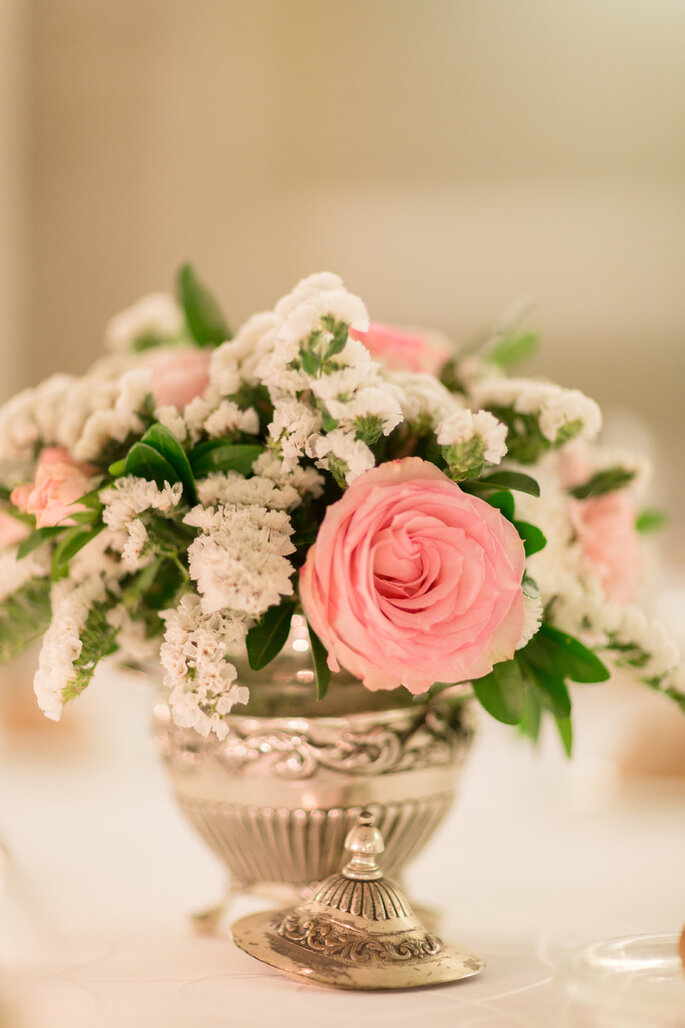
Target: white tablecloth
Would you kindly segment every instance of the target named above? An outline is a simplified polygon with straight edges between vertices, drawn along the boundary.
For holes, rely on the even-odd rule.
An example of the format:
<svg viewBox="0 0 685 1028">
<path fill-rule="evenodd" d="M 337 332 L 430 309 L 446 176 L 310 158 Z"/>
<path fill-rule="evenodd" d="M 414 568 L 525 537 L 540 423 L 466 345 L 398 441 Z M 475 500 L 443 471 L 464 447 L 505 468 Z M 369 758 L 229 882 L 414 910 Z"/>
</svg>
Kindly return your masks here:
<svg viewBox="0 0 685 1028">
<path fill-rule="evenodd" d="M 4 746 L 0 836 L 12 855 L 7 882 L 0 896 L 0 1027 L 5 1028 L 174 1028 L 187 1025 L 288 1026 L 457 1025 L 461 1028 L 627 1024 L 624 1019 L 607 1022 L 599 1008 L 579 1004 L 568 991 L 562 970 L 565 956 L 588 942 L 629 934 L 678 930 L 685 916 L 685 795 L 681 787 L 660 782 L 616 792 L 609 768 L 583 754 L 577 765 L 568 765 L 551 739 L 538 756 L 502 726 L 485 724 L 464 777 L 459 802 L 443 828 L 407 876 L 413 898 L 445 909 L 446 935 L 487 957 L 487 969 L 474 980 L 415 993 L 361 994 L 335 992 L 294 982 L 241 953 L 228 938 L 200 937 L 193 932 L 188 914 L 216 902 L 225 887 L 222 868 L 179 815 L 146 729 L 150 699 L 143 688 L 109 672 L 82 702 L 79 729 L 62 735 L 57 725 L 38 746 Z M 235 917 L 256 908 L 254 898 L 236 902 Z"/>
</svg>

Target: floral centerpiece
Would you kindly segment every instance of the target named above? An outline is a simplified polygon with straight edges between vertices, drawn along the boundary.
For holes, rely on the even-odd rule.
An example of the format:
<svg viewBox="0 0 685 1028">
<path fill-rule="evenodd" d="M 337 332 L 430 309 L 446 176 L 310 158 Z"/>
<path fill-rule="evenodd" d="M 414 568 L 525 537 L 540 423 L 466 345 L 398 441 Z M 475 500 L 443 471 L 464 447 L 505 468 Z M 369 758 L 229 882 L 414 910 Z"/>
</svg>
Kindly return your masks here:
<svg viewBox="0 0 685 1028">
<path fill-rule="evenodd" d="M 572 749 L 570 683 L 605 681 L 613 666 L 630 667 L 643 683 L 685 705 L 678 655 L 664 633 L 633 604 L 639 569 L 638 530 L 653 526 L 656 517 L 636 504 L 645 469 L 634 457 L 597 446 L 602 417 L 596 403 L 578 391 L 508 373 L 536 342 L 515 325 L 500 325 L 479 346 L 458 350 L 436 333 L 371 324 L 365 306 L 331 273 L 305 278 L 270 311 L 252 316 L 233 337 L 215 300 L 187 265 L 179 274 L 177 296 L 150 295 L 108 323 L 107 354 L 82 377 L 58 374 L 12 398 L 0 411 L 0 653 L 6 660 L 43 634 L 35 691 L 42 710 L 52 719 L 89 684 L 98 662 L 113 653 L 132 661 L 160 660 L 175 723 L 225 738 L 229 712 L 249 698 L 234 661 L 246 652 L 252 669 L 266 667 L 284 645 L 295 612 L 307 618 L 319 697 L 327 691 L 332 673 L 344 668 L 371 690 L 405 688 L 417 696 L 453 683 L 471 683 L 475 697 L 490 714 L 536 737 L 545 711 L 556 719 L 565 748 Z"/>
</svg>

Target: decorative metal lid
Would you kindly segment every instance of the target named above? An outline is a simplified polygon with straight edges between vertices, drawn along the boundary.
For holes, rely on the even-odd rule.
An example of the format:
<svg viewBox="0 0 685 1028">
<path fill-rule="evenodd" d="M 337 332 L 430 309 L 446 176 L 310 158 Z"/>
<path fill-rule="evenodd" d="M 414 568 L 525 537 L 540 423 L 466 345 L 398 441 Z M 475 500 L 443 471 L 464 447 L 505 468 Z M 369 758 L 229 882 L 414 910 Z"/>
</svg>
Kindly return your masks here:
<svg viewBox="0 0 685 1028">
<path fill-rule="evenodd" d="M 385 848 L 380 831 L 375 827 L 373 814 L 365 810 L 359 815 L 359 824 L 349 832 L 345 843 L 348 859 L 341 872 L 325 879 L 309 901 L 289 910 L 261 912 L 239 919 L 232 928 L 234 942 L 247 953 L 287 974 L 337 988 L 367 990 L 412 988 L 450 982 L 477 974 L 484 966 L 483 959 L 459 947 L 448 946 L 422 924 L 400 889 L 385 877 L 376 860 Z"/>
</svg>

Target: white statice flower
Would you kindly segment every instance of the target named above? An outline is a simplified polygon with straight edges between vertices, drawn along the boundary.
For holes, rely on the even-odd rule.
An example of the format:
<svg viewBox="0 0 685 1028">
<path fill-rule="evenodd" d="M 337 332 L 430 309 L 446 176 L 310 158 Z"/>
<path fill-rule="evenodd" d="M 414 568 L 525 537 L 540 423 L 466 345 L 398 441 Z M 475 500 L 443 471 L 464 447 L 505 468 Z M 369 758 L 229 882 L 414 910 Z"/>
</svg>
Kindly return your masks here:
<svg viewBox="0 0 685 1028">
<path fill-rule="evenodd" d="M 105 524 L 114 530 L 127 529 L 131 521 L 146 510 L 152 510 L 167 515 L 177 507 L 182 498 L 182 483 L 166 484 L 161 489 L 154 483 L 135 476 L 129 475 L 116 479 L 113 484 L 102 491 L 99 497 L 104 505 L 102 516 Z"/>
<path fill-rule="evenodd" d="M 286 467 L 292 468 L 304 454 L 309 440 L 321 430 L 322 418 L 320 411 L 313 409 L 297 399 L 286 397 L 275 402 L 273 419 L 268 428 L 269 435 L 276 443 Z"/>
<path fill-rule="evenodd" d="M 155 419 L 172 433 L 177 440 L 182 443 L 186 441 L 188 434 L 188 429 L 182 412 L 176 407 L 172 405 L 163 405 L 156 408 L 154 412 Z"/>
<path fill-rule="evenodd" d="M 442 446 L 457 446 L 469 442 L 474 436 L 479 438 L 484 448 L 484 459 L 491 464 L 498 464 L 506 453 L 507 426 L 494 417 L 490 412 L 482 410 L 474 412 L 469 410 L 462 410 L 452 414 L 437 426 L 436 434 L 438 444 Z"/>
<path fill-rule="evenodd" d="M 25 557 L 17 559 L 18 546 L 8 546 L 0 549 L 0 602 L 4 601 L 33 578 L 41 578 L 48 575 L 50 568 L 50 555 L 47 547 L 41 546 Z"/>
<path fill-rule="evenodd" d="M 121 553 L 127 543 L 127 534 L 126 530 L 104 528 L 76 553 L 69 563 L 69 578 L 72 582 L 81 583 L 93 577 L 101 577 L 105 582 L 109 591 L 116 594 L 119 582 L 128 572 L 121 559 Z"/>
<path fill-rule="evenodd" d="M 144 430 L 144 426 L 139 415 L 150 389 L 150 369 L 139 368 L 124 373 L 118 383 L 118 394 L 112 408 L 94 411 L 86 421 L 81 435 L 73 448 L 75 459 L 88 461 L 98 458 L 107 444 L 112 440 L 123 442 L 131 434 L 141 434 Z"/>
<path fill-rule="evenodd" d="M 164 683 L 170 691 L 169 702 L 174 722 L 182 727 L 193 728 L 206 737 L 212 731 L 222 740 L 228 732 L 228 727 L 224 719 L 234 705 L 246 703 L 249 697 L 248 689 L 236 683 L 237 669 L 225 657 L 242 649 L 248 626 L 244 615 L 232 612 L 207 614 L 203 612 L 200 597 L 188 592 L 182 599 L 177 609 L 162 612 L 166 624 L 165 637 L 160 650 L 160 658 L 164 672 Z"/>
<path fill-rule="evenodd" d="M 243 409 L 231 400 L 223 399 L 220 404 L 209 416 L 204 423 L 204 430 L 210 438 L 219 438 L 235 432 L 241 432 L 255 435 L 259 433 L 260 426 L 259 417 L 256 410 L 252 408 Z"/>
<path fill-rule="evenodd" d="M 129 571 L 139 570 L 146 566 L 153 558 L 153 554 L 147 530 L 140 518 L 135 518 L 128 524 L 128 536 L 121 552 L 121 558 L 124 565 Z"/>
<path fill-rule="evenodd" d="M 191 578 L 196 582 L 201 598 L 203 612 L 207 614 L 223 609 L 240 610 L 254 616 L 260 616 L 271 606 L 280 602 L 281 597 L 293 595 L 292 577 L 293 567 L 287 557 L 296 550 L 290 538 L 293 528 L 287 513 L 252 504 L 210 508 L 195 506 L 184 519 L 184 523 L 200 529 L 201 533 L 188 548 L 188 561 Z"/>
<path fill-rule="evenodd" d="M 35 415 L 35 389 L 25 389 L 8 400 L 0 409 L 0 454 L 4 462 L 24 458 L 34 447 L 39 440 L 40 434 Z"/>
<path fill-rule="evenodd" d="M 64 374 L 56 374 L 45 380 L 37 386 L 34 392 L 35 398 L 35 404 L 34 413 L 40 439 L 43 444 L 61 442 L 61 424 L 65 409 L 69 408 L 72 393 L 77 380 L 73 376 Z"/>
<path fill-rule="evenodd" d="M 212 354 L 209 371 L 210 383 L 217 388 L 220 396 L 229 396 L 238 391 L 240 380 L 252 385 L 260 382 L 255 370 L 260 362 L 272 349 L 280 320 L 272 310 L 253 315 L 241 326 L 234 338 L 218 347 Z"/>
<path fill-rule="evenodd" d="M 278 302 L 274 311 L 280 322 L 279 336 L 284 339 L 302 340 L 318 328 L 322 317 L 327 315 L 359 331 L 367 331 L 369 323 L 368 313 L 362 300 L 346 290 L 341 279 L 336 275 L 325 272 L 309 276 L 297 283 L 293 290 Z"/>
<path fill-rule="evenodd" d="M 60 719 L 66 691 L 78 675 L 74 665 L 82 653 L 81 635 L 92 608 L 105 600 L 106 588 L 102 578 L 92 576 L 81 583 L 75 583 L 69 579 L 63 579 L 54 585 L 51 592 L 52 620 L 44 636 L 39 659 L 39 666 L 34 678 L 34 690 L 40 707 L 48 718 L 56 721 Z"/>
<path fill-rule="evenodd" d="M 532 523 L 541 530 L 546 539 L 546 547 L 527 558 L 526 570 L 538 585 L 543 606 L 550 606 L 550 613 L 557 627 L 572 634 L 577 634 L 585 619 L 589 604 L 594 603 L 594 597 L 602 592 L 598 578 L 587 565 L 580 546 L 576 539 L 570 515 L 569 498 L 558 477 L 556 454 L 544 456 L 535 467 L 535 477 L 540 487 L 540 497 L 517 492 L 515 501 L 517 518 Z"/>
<path fill-rule="evenodd" d="M 257 458 L 253 465 L 255 475 L 270 479 L 281 491 L 292 486 L 300 496 L 310 495 L 316 499 L 323 493 L 324 485 L 324 479 L 320 472 L 314 468 L 297 465 L 291 468 L 286 466 L 282 458 L 272 451 L 267 450 Z"/>
<path fill-rule="evenodd" d="M 341 429 L 336 429 L 324 435 L 313 436 L 308 443 L 308 455 L 316 459 L 317 466 L 327 470 L 339 469 L 348 485 L 366 471 L 374 466 L 375 460 L 371 449 L 364 443 L 356 439 L 355 434 Z"/>
<path fill-rule="evenodd" d="M 323 333 L 320 345 L 321 357 L 325 354 L 330 336 L 321 319 L 329 318 L 363 331 L 368 328 L 368 314 L 362 301 L 343 288 L 339 280 L 333 282 L 334 276 L 323 275 L 304 280 L 276 305 L 275 312 L 278 322 L 273 331 L 273 341 L 255 369 L 256 376 L 268 389 L 273 400 L 286 395 L 294 395 L 314 387 L 319 388 L 325 375 L 310 375 L 300 364 L 301 348 L 315 332 Z M 337 374 L 341 369 L 352 368 L 351 374 L 357 376 L 356 368 L 363 362 L 372 363 L 365 347 L 350 337 L 340 353 L 334 356 L 334 366 L 327 368 L 327 373 Z M 345 390 L 336 383 L 333 387 L 335 395 Z M 360 378 L 351 387 L 355 388 L 362 383 Z"/>
<path fill-rule="evenodd" d="M 269 477 L 257 475 L 247 478 L 236 472 L 231 471 L 224 473 L 210 473 L 206 478 L 197 480 L 197 491 L 200 502 L 206 507 L 254 504 L 268 509 L 281 510 L 293 509 L 301 504 L 301 495 L 295 486 L 285 481 L 280 487 Z"/>
<path fill-rule="evenodd" d="M 540 595 L 529 595 L 524 590 L 523 597 L 524 621 L 521 637 L 516 647 L 517 650 L 524 648 L 538 631 L 542 622 L 544 610 Z"/>
<path fill-rule="evenodd" d="M 171 295 L 160 292 L 144 296 L 133 305 L 111 318 L 105 327 L 105 347 L 113 351 L 124 351 L 133 348 L 138 340 L 149 339 L 162 342 L 179 337 L 183 331 L 184 319 L 180 307 Z"/>
<path fill-rule="evenodd" d="M 577 422 L 581 425 L 576 437 L 591 440 L 598 436 L 602 423 L 601 412 L 596 402 L 577 389 L 565 389 L 552 383 L 540 380 L 495 375 L 475 382 L 471 385 L 471 395 L 477 406 L 482 407 L 496 406 L 509 407 L 522 414 L 530 414 L 538 416 L 541 433 L 552 442 L 556 440 L 561 429 Z"/>
<path fill-rule="evenodd" d="M 384 372 L 384 377 L 392 388 L 400 406 L 405 420 L 411 424 L 423 424 L 434 426 L 445 420 L 452 414 L 462 410 L 464 406 L 462 400 L 456 395 L 452 393 L 433 376 L 428 374 L 388 370 Z"/>
<path fill-rule="evenodd" d="M 160 649 L 160 637 L 147 638 L 145 621 L 132 619 L 123 605 L 119 604 L 108 610 L 106 617 L 108 623 L 117 630 L 118 658 L 131 661 L 143 663 L 158 660 Z"/>
<path fill-rule="evenodd" d="M 637 658 L 639 663 L 634 669 L 640 678 L 659 679 L 673 675 L 683 663 L 678 648 L 660 623 L 647 617 L 642 609 L 632 605 L 623 605 L 605 602 L 597 602 L 589 614 L 593 630 L 604 634 L 605 644 L 610 648 L 617 645 L 622 648 L 612 655 L 616 663 L 630 665 L 631 660 Z"/>
<path fill-rule="evenodd" d="M 379 384 L 358 389 L 349 400 L 330 399 L 326 401 L 327 411 L 338 421 L 341 428 L 352 428 L 370 420 L 379 422 L 382 427 L 382 435 L 389 435 L 404 419 L 401 406 L 393 390 L 389 389 L 379 379 Z"/>
</svg>

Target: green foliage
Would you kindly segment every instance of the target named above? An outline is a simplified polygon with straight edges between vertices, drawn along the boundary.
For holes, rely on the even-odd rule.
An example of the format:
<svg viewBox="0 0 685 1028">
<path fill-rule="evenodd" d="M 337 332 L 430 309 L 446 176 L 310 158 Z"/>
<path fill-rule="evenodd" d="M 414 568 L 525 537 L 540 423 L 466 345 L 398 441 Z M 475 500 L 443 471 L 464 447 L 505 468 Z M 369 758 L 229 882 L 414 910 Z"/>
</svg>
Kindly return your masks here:
<svg viewBox="0 0 685 1028">
<path fill-rule="evenodd" d="M 513 521 L 515 505 L 514 499 L 510 491 L 504 490 L 487 494 L 481 498 L 490 505 L 497 508 L 507 520 Z"/>
<path fill-rule="evenodd" d="M 82 645 L 81 653 L 74 663 L 75 676 L 62 691 L 62 699 L 65 704 L 81 694 L 90 682 L 98 663 L 105 657 L 116 651 L 116 638 L 119 630 L 108 623 L 106 616 L 117 601 L 109 595 L 104 602 L 91 608 L 80 637 Z"/>
<path fill-rule="evenodd" d="M 158 487 L 163 488 L 166 482 L 172 485 L 180 480 L 175 470 L 165 457 L 152 446 L 143 442 L 137 442 L 131 448 L 126 458 L 124 471 L 125 475 L 133 475 L 156 483 Z"/>
<path fill-rule="evenodd" d="M 231 338 L 231 332 L 223 314 L 215 298 L 198 278 L 191 264 L 185 264 L 180 268 L 177 278 L 177 294 L 191 336 L 199 346 L 205 347 L 216 346 Z"/>
<path fill-rule="evenodd" d="M 526 332 L 515 334 L 510 334 L 500 337 L 486 358 L 491 362 L 506 370 L 531 358 L 537 351 L 539 347 L 539 337 L 536 333 Z"/>
<path fill-rule="evenodd" d="M 577 639 L 544 622 L 539 631 L 530 641 L 522 652 L 533 667 L 581 683 L 595 683 L 609 680 L 610 672 L 599 658 Z"/>
<path fill-rule="evenodd" d="M 190 463 L 185 451 L 171 431 L 163 425 L 156 423 L 150 427 L 141 439 L 141 444 L 150 446 L 160 454 L 174 470 L 176 474 L 176 480 L 182 483 L 185 495 L 190 503 L 197 503 L 197 498 L 194 478 Z"/>
<path fill-rule="evenodd" d="M 83 529 L 78 526 L 73 527 L 66 532 L 55 549 L 52 557 L 50 577 L 54 582 L 67 575 L 69 562 L 76 554 L 102 531 L 105 526 L 101 523 L 91 529 Z"/>
<path fill-rule="evenodd" d="M 545 548 L 547 542 L 546 538 L 541 530 L 535 526 L 527 522 L 521 521 L 512 521 L 515 527 L 524 544 L 524 550 L 527 557 Z"/>
<path fill-rule="evenodd" d="M 635 527 L 638 532 L 642 533 L 646 533 L 658 530 L 664 527 L 667 521 L 667 515 L 663 511 L 652 508 L 644 508 L 638 515 L 635 522 Z"/>
<path fill-rule="evenodd" d="M 266 666 L 281 651 L 288 637 L 292 615 L 295 608 L 295 600 L 285 600 L 278 606 L 274 606 L 268 609 L 260 621 L 248 631 L 246 640 L 248 659 L 251 668 L 256 671 Z"/>
<path fill-rule="evenodd" d="M 493 671 L 473 682 L 473 688 L 477 698 L 486 711 L 499 721 L 512 725 L 520 722 L 523 713 L 526 691 L 521 670 L 516 659 L 494 664 Z"/>
<path fill-rule="evenodd" d="M 264 446 L 253 444 L 236 444 L 224 439 L 202 441 L 188 452 L 188 457 L 193 473 L 197 478 L 204 477 L 213 472 L 221 472 L 234 471 L 246 477 L 252 473 L 252 466 L 254 462 L 265 450 Z"/>
<path fill-rule="evenodd" d="M 344 322 L 338 321 L 329 315 L 325 315 L 321 320 L 323 326 L 332 336 L 327 348 L 324 359 L 326 361 L 341 352 L 344 348 L 347 342 L 349 329 L 349 325 Z"/>
<path fill-rule="evenodd" d="M 588 481 L 569 490 L 570 494 L 579 500 L 599 496 L 626 486 L 634 479 L 636 471 L 618 466 L 600 470 L 593 474 Z"/>
<path fill-rule="evenodd" d="M 472 479 L 481 474 L 486 464 L 485 455 L 485 444 L 482 438 L 476 434 L 463 442 L 442 446 L 442 456 L 447 466 L 447 474 L 455 481 L 461 481 L 467 479 Z"/>
<path fill-rule="evenodd" d="M 4 663 L 17 656 L 32 642 L 41 636 L 47 628 L 51 619 L 50 589 L 52 584 L 45 578 L 32 578 L 0 604 L 0 662 Z"/>
<path fill-rule="evenodd" d="M 564 749 L 569 756 L 572 746 L 571 699 L 565 680 L 587 683 L 605 681 L 610 673 L 596 655 L 576 639 L 544 622 L 539 631 L 522 650 L 517 651 L 512 660 L 496 664 L 491 673 L 473 682 L 474 693 L 481 704 L 496 719 L 508 724 L 518 724 L 521 731 L 533 740 L 538 738 L 543 710 L 547 710 L 555 719 Z"/>
<path fill-rule="evenodd" d="M 66 530 L 66 526 L 62 526 L 58 525 L 41 528 L 34 531 L 20 543 L 17 552 L 17 559 L 24 558 L 45 542 L 53 538 Z"/>
<path fill-rule="evenodd" d="M 326 694 L 330 684 L 331 678 L 331 672 L 327 662 L 327 651 L 320 639 L 308 622 L 308 630 L 312 656 L 314 664 L 316 676 L 317 699 L 322 699 Z"/>
<path fill-rule="evenodd" d="M 499 470 L 488 474 L 478 479 L 478 485 L 498 489 L 504 488 L 525 493 L 536 497 L 540 497 L 540 490 L 539 483 L 529 475 L 520 472 L 505 470 Z"/>
</svg>

